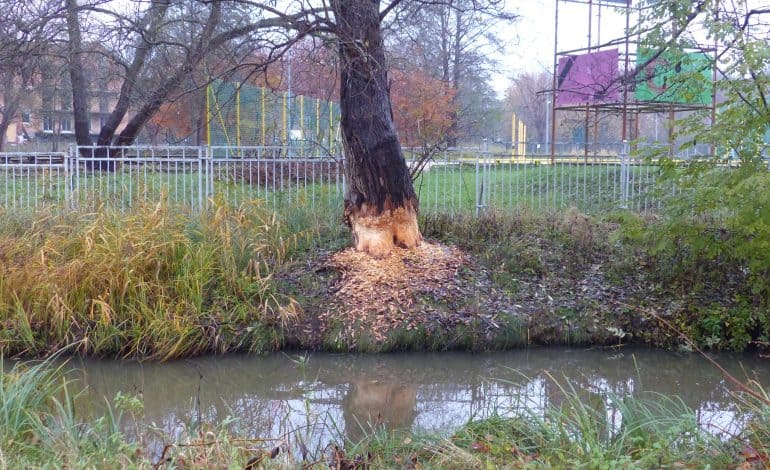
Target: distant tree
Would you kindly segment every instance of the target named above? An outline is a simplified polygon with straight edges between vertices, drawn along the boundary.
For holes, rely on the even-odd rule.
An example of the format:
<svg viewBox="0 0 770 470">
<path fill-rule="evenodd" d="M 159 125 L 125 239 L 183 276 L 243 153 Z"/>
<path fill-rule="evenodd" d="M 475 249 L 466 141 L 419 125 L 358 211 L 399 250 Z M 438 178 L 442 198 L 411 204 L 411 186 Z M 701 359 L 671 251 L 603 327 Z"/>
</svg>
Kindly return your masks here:
<svg viewBox="0 0 770 470">
<path fill-rule="evenodd" d="M 527 124 L 528 132 L 528 139 L 537 142 L 545 142 L 547 114 L 551 111 L 546 98 L 541 92 L 551 88 L 552 84 L 551 74 L 544 72 L 537 73 L 522 73 L 512 79 L 506 94 L 506 110 L 515 114 Z M 510 124 L 508 123 L 507 134 L 510 134 Z"/>
<path fill-rule="evenodd" d="M 448 133 L 448 145 L 456 146 L 459 139 L 477 139 L 488 136 L 489 129 L 496 129 L 500 115 L 500 104 L 489 84 L 490 74 L 496 66 L 496 58 L 501 52 L 502 42 L 495 32 L 498 24 L 512 23 L 516 17 L 507 11 L 503 1 L 448 0 L 428 2 L 404 2 L 388 25 L 388 36 L 395 68 L 399 68 L 400 63 L 412 64 L 433 77 L 442 81 L 452 91 L 454 111 L 451 117 L 452 123 Z"/>
<path fill-rule="evenodd" d="M 60 12 L 55 4 L 39 0 L 33 0 L 22 2 L 3 0 L 0 4 L 2 15 L 0 19 L 0 87 L 2 95 L 2 105 L 0 109 L 0 152 L 5 148 L 7 131 L 14 120 L 18 120 L 24 104 L 31 106 L 32 92 L 40 80 L 40 71 L 43 59 L 50 51 L 51 45 L 60 32 L 61 22 L 57 21 Z"/>
<path fill-rule="evenodd" d="M 247 2 L 194 0 L 190 2 L 178 0 L 151 0 L 148 4 L 135 0 L 120 5 L 106 4 L 100 0 L 66 0 L 66 14 L 68 34 L 66 49 L 72 92 L 76 139 L 79 145 L 118 146 L 132 144 L 141 130 L 165 104 L 195 90 L 184 89 L 190 85 L 201 87 L 215 74 L 224 74 L 241 67 L 240 60 L 246 57 L 260 57 L 248 53 L 266 47 L 272 51 L 261 64 L 248 63 L 251 68 L 261 67 L 278 58 L 297 37 L 286 37 L 285 30 L 290 27 L 303 28 L 295 23 L 301 15 L 266 16 L 264 11 L 252 8 Z M 88 118 L 89 84 L 85 72 L 88 57 L 103 56 L 121 72 L 118 79 L 121 84 L 116 102 L 94 143 L 89 135 Z M 189 79 L 196 74 L 205 77 L 205 81 Z"/>
<path fill-rule="evenodd" d="M 420 70 L 396 70 L 391 73 L 391 91 L 394 109 L 394 116 L 401 141 L 407 147 L 417 147 L 445 141 L 452 123 L 454 92 L 442 81 L 434 78 Z"/>
<path fill-rule="evenodd" d="M 446 146 L 452 131 L 454 111 L 454 91 L 442 81 L 432 77 L 418 69 L 404 71 L 396 69 L 391 74 L 391 92 L 393 103 L 395 125 L 401 142 L 412 150 L 417 157 L 415 164 L 410 169 L 411 176 L 415 178 L 431 158 Z"/>
</svg>

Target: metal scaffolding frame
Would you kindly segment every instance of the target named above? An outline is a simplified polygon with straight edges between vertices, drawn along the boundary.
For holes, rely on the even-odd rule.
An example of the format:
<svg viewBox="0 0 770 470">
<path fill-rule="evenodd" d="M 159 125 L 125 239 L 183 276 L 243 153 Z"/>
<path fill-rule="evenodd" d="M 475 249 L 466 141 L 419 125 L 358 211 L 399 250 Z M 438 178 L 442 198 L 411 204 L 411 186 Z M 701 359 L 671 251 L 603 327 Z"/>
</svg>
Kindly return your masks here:
<svg viewBox="0 0 770 470">
<path fill-rule="evenodd" d="M 603 113 L 619 114 L 622 119 L 620 141 L 625 142 L 638 138 L 639 130 L 639 118 L 641 114 L 652 114 L 667 113 L 669 142 L 673 141 L 676 113 L 707 109 L 711 108 L 711 123 L 715 121 L 716 99 L 716 67 L 712 66 L 711 105 L 704 105 L 656 101 L 638 101 L 632 97 L 636 81 L 632 79 L 638 72 L 631 67 L 631 60 L 636 58 L 641 37 L 632 38 L 627 34 L 619 38 L 613 38 L 602 43 L 601 33 L 602 23 L 602 8 L 622 8 L 625 13 L 625 32 L 630 31 L 632 13 L 637 13 L 637 19 L 641 19 L 642 6 L 638 0 L 636 6 L 632 6 L 632 0 L 555 0 L 554 31 L 553 78 L 552 89 L 545 92 L 551 94 L 550 105 L 550 146 L 549 150 L 552 165 L 555 161 L 555 151 L 557 116 L 558 111 L 584 112 L 584 158 L 587 163 L 589 148 L 589 128 L 591 115 L 593 115 L 593 129 L 594 147 L 598 131 L 599 115 Z M 610 47 L 618 47 L 622 65 L 621 74 L 619 78 L 622 98 L 619 102 L 609 103 L 595 103 L 557 106 L 556 101 L 558 68 L 559 58 L 573 54 L 597 52 Z M 559 3 L 573 3 L 587 6 L 587 46 L 566 50 L 559 50 Z M 717 48 L 715 44 L 711 46 L 692 48 L 693 51 L 713 54 L 715 61 L 717 56 Z M 594 8 L 598 9 L 594 25 Z"/>
</svg>

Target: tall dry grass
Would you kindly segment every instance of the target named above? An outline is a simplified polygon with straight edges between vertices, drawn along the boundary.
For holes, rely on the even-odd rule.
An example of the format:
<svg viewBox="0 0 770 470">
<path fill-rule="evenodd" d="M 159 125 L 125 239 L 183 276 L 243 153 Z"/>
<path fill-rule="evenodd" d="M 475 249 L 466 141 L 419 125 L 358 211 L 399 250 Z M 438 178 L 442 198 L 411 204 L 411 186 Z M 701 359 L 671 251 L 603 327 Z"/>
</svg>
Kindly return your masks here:
<svg viewBox="0 0 770 470">
<path fill-rule="evenodd" d="M 276 294 L 272 277 L 275 266 L 282 262 L 298 235 L 286 235 L 275 215 L 256 202 L 243 204 L 236 208 L 215 201 L 211 209 L 200 214 L 186 214 L 161 204 L 139 206 L 127 212 L 102 209 L 94 213 L 39 213 L 33 216 L 5 214 L 0 225 L 0 350 L 7 354 L 44 355 L 69 345 L 74 352 L 90 355 L 168 359 L 208 352 L 224 352 L 234 350 L 263 350 L 275 347 L 280 340 L 279 328 L 272 328 L 293 311 L 293 302 Z"/>
</svg>

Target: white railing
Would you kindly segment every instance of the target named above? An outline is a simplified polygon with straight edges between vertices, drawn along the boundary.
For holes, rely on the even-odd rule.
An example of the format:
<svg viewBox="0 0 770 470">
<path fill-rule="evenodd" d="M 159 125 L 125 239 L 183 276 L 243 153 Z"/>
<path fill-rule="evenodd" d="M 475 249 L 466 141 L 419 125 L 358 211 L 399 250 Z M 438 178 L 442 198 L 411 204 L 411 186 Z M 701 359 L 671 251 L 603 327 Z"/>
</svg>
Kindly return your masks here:
<svg viewBox="0 0 770 470">
<path fill-rule="evenodd" d="M 92 209 L 105 206 L 124 209 L 140 202 L 164 202 L 190 210 L 202 210 L 215 197 L 232 204 L 261 199 L 279 211 L 298 203 L 318 211 L 339 211 L 346 184 L 342 158 L 338 155 L 330 155 L 321 148 L 304 147 L 299 153 L 296 146 L 234 147 L 133 146 L 112 148 L 72 147 L 67 153 L 0 153 L 0 208 L 25 210 L 49 207 Z M 406 149 L 405 154 L 410 168 L 422 168 L 414 183 L 422 212 L 453 214 L 459 213 L 476 214 L 491 210 L 556 210 L 572 207 L 588 212 L 625 208 L 641 212 L 657 211 L 664 196 L 676 194 L 676 187 L 660 188 L 658 165 L 630 155 L 627 144 L 617 154 L 591 155 L 562 154 L 554 156 L 531 153 L 517 155 L 509 150 L 495 150 L 490 146 L 432 151 L 427 156 L 416 149 Z"/>
</svg>

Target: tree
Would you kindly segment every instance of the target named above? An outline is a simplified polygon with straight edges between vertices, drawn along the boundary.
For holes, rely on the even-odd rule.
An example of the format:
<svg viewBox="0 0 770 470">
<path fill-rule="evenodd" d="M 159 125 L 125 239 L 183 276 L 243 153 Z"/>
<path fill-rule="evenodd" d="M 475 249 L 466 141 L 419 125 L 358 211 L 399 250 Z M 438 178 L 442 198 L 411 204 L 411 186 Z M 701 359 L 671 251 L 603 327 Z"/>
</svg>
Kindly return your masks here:
<svg viewBox="0 0 770 470">
<path fill-rule="evenodd" d="M 392 45 L 392 59 L 397 69 L 404 62 L 443 82 L 453 95 L 453 111 L 447 140 L 450 146 L 456 146 L 459 139 L 478 139 L 486 136 L 489 129 L 495 127 L 500 108 L 494 92 L 489 85 L 489 75 L 496 65 L 494 57 L 499 54 L 501 41 L 495 34 L 495 25 L 515 20 L 515 16 L 505 11 L 505 1 L 448 0 L 428 2 L 407 2 L 395 11 L 393 20 L 388 25 L 389 41 Z"/>
<path fill-rule="evenodd" d="M 546 116 L 550 109 L 544 96 L 538 93 L 551 88 L 551 75 L 545 71 L 538 73 L 523 73 L 511 80 L 511 84 L 507 92 L 506 105 L 507 110 L 514 113 L 527 124 L 528 128 L 535 132 L 536 136 L 530 134 L 527 139 L 538 142 L 545 142 L 546 132 L 550 132 L 546 127 Z M 510 126 L 506 131 L 510 134 Z"/>
<path fill-rule="evenodd" d="M 13 121 L 19 119 L 23 104 L 28 104 L 32 97 L 30 92 L 40 79 L 40 70 L 43 57 L 48 53 L 50 45 L 59 32 L 60 24 L 56 22 L 59 12 L 55 6 L 47 2 L 34 0 L 27 2 L 1 2 L 3 15 L 0 21 L 0 87 L 2 91 L 2 105 L 0 109 L 0 152 L 4 148 L 7 132 Z"/>
<path fill-rule="evenodd" d="M 438 143 L 444 142 L 452 124 L 454 93 L 444 82 L 436 79 L 418 69 L 408 70 L 395 69 L 391 74 L 391 91 L 394 108 L 394 117 L 401 141 L 405 145 L 409 147 L 429 146 Z"/>
<path fill-rule="evenodd" d="M 348 177 L 347 193 L 345 198 L 344 217 L 352 231 L 356 249 L 377 256 L 383 256 L 389 253 L 394 245 L 409 248 L 415 247 L 422 239 L 417 222 L 418 202 L 396 133 L 393 121 L 378 0 L 334 0 L 332 6 L 337 23 L 335 30 L 339 46 L 341 127 L 346 151 L 346 173 Z"/>
<path fill-rule="evenodd" d="M 163 105 L 195 90 L 185 89 L 185 85 L 193 85 L 198 89 L 208 83 L 214 73 L 224 74 L 238 68 L 240 60 L 256 49 L 268 47 L 273 51 L 261 64 L 248 63 L 253 68 L 263 67 L 280 56 L 289 44 L 306 35 L 302 32 L 291 38 L 284 38 L 286 28 L 307 29 L 297 22 L 306 12 L 295 15 L 265 16 L 263 10 L 251 8 L 248 2 L 195 0 L 191 2 L 176 0 L 152 0 L 145 9 L 139 0 L 132 1 L 133 8 L 110 7 L 99 0 L 82 1 L 66 0 L 66 16 L 68 35 L 66 50 L 71 85 L 77 145 L 103 147 L 129 145 Z M 87 59 L 96 56 L 106 58 L 112 67 L 120 70 L 120 89 L 115 103 L 95 142 L 91 140 L 88 125 L 89 82 L 85 74 Z M 196 74 L 207 75 L 203 83 L 189 79 Z M 225 47 L 229 47 L 227 54 L 215 55 Z"/>
</svg>

